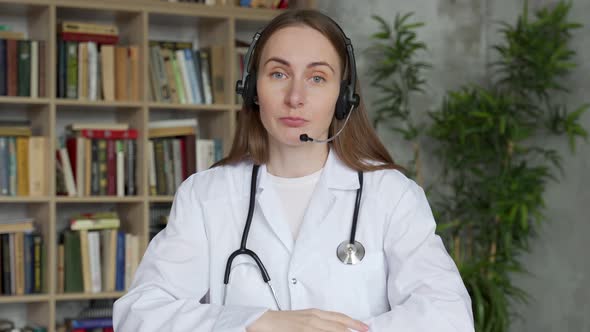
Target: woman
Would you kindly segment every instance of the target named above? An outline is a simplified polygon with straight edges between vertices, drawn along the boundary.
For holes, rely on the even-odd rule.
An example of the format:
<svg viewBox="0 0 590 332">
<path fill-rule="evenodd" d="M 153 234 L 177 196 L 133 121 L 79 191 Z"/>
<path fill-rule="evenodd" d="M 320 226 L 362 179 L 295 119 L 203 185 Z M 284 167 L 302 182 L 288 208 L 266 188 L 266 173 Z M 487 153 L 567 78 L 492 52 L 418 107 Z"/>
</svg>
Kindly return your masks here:
<svg viewBox="0 0 590 332">
<path fill-rule="evenodd" d="M 318 11 L 300 10 L 285 12 L 277 17 L 253 40 L 243 79 L 237 83 L 237 91 L 245 98 L 234 141 L 229 156 L 210 169 L 193 175 L 180 186 L 175 197 L 167 227 L 152 240 L 136 273 L 131 289 L 114 304 L 114 323 L 117 331 L 349 331 L 474 331 L 470 299 L 454 263 L 435 232 L 435 222 L 422 189 L 401 173 L 369 124 L 366 111 L 359 99 L 352 47 L 336 23 Z"/>
</svg>

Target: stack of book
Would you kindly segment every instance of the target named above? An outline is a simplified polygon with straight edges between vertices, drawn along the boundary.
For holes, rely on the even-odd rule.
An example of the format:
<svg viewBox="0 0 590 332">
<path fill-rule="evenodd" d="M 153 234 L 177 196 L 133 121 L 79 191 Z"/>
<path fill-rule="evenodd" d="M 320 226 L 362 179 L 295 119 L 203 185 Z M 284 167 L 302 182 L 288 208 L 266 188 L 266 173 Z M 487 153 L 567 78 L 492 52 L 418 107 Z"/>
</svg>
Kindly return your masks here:
<svg viewBox="0 0 590 332">
<path fill-rule="evenodd" d="M 285 9 L 289 8 L 289 0 L 236 0 L 239 2 L 239 6 L 243 7 L 256 8 L 281 9 Z"/>
<path fill-rule="evenodd" d="M 47 182 L 45 170 L 43 166 L 46 159 L 45 153 L 47 144 L 46 137 L 32 136 L 31 122 L 26 121 L 0 121 L 0 196 L 41 196 L 47 194 Z"/>
<path fill-rule="evenodd" d="M 4 220 L 0 220 L 0 281 L 0 294 L 5 295 L 19 295 L 41 293 L 43 290 L 43 277 L 44 273 L 43 259 L 44 253 L 42 236 L 35 231 L 33 219 L 29 218 L 24 219 Z"/>
<path fill-rule="evenodd" d="M 58 325 L 57 330 L 59 332 L 74 331 L 79 332 L 88 331 L 92 332 L 96 331 L 105 332 L 112 332 L 113 328 L 112 319 L 113 305 L 112 301 L 106 300 L 93 300 L 89 307 L 84 308 L 75 318 L 66 318 L 63 325 Z"/>
<path fill-rule="evenodd" d="M 123 291 L 129 287 L 139 262 L 139 236 L 119 231 L 120 223 L 119 216 L 114 212 L 104 212 L 100 213 L 86 213 L 72 216 L 69 229 L 63 232 L 58 247 L 58 278 L 57 293 L 77 292 L 96 293 L 102 292 Z"/>
<path fill-rule="evenodd" d="M 205 139 L 199 137 L 198 119 L 178 119 L 176 120 L 164 120 L 149 123 L 149 139 L 148 148 L 149 170 L 149 186 L 151 195 L 173 195 L 184 179 L 194 173 L 208 169 L 212 164 L 221 159 L 223 155 L 222 139 Z"/>
<path fill-rule="evenodd" d="M 4 26 L 0 26 L 0 96 L 11 96 L 42 97 L 46 96 L 46 86 L 45 82 L 46 70 L 46 45 L 45 41 L 25 39 L 25 33 L 7 30 L 10 28 Z"/>
<path fill-rule="evenodd" d="M 225 48 L 220 45 L 211 46 L 194 51 L 191 42 L 155 41 L 150 41 L 150 58 L 149 56 L 151 91 L 153 100 L 158 102 L 188 104 L 210 104 L 214 103 L 221 104 L 225 103 L 224 85 L 226 70 L 224 63 L 225 55 Z"/>
<path fill-rule="evenodd" d="M 58 195 L 79 196 L 114 195 L 119 196 L 136 195 L 136 140 L 138 136 L 137 130 L 130 128 L 128 124 L 120 123 L 103 124 L 99 123 L 75 123 L 67 126 L 65 144 L 60 145 L 57 151 L 57 163 L 56 167 L 57 175 L 56 191 Z"/>
<path fill-rule="evenodd" d="M 149 227 L 150 241 L 161 231 L 167 226 L 168 220 L 171 208 L 171 203 L 161 203 L 159 204 L 154 204 L 150 206 L 150 225 Z"/>
<path fill-rule="evenodd" d="M 62 21 L 58 27 L 59 34 L 57 47 L 58 51 L 58 77 L 57 98 L 77 99 L 94 101 L 98 100 L 113 101 L 140 101 L 140 87 L 139 45 L 126 46 L 116 45 L 119 40 L 119 32 L 117 26 L 70 21 Z"/>
<path fill-rule="evenodd" d="M 5 331 L 14 332 L 46 332 L 48 328 L 37 325 L 38 324 L 30 323 L 21 328 L 17 327 L 15 327 L 15 323 L 9 320 L 5 319 L 0 319 L 0 331 L 5 332 Z"/>
</svg>

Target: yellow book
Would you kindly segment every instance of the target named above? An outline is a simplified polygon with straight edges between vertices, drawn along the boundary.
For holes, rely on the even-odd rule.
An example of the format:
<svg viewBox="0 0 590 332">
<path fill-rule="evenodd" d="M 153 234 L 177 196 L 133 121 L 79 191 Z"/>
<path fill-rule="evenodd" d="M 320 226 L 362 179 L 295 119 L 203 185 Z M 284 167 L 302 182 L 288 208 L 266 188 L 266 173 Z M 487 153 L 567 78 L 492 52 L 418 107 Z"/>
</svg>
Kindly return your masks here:
<svg viewBox="0 0 590 332">
<path fill-rule="evenodd" d="M 29 154 L 28 150 L 29 144 L 29 137 L 16 137 L 17 169 L 17 195 L 22 196 L 29 196 L 29 159 L 28 161 Z"/>
<path fill-rule="evenodd" d="M 46 160 L 46 153 L 47 149 L 46 144 L 47 140 L 46 137 L 38 136 L 29 137 L 28 159 L 29 193 L 30 196 L 42 196 L 47 194 L 47 187 L 46 170 L 44 167 Z"/>
<path fill-rule="evenodd" d="M 25 285 L 25 278 L 24 271 L 25 273 L 24 254 L 24 232 L 14 233 L 14 243 L 15 265 L 15 285 L 16 295 L 24 295 Z"/>
<path fill-rule="evenodd" d="M 90 266 L 90 255 L 89 250 L 88 231 L 84 230 L 80 230 L 80 244 L 82 272 L 82 277 L 83 281 L 84 291 L 88 293 L 92 292 L 92 286 Z"/>
</svg>

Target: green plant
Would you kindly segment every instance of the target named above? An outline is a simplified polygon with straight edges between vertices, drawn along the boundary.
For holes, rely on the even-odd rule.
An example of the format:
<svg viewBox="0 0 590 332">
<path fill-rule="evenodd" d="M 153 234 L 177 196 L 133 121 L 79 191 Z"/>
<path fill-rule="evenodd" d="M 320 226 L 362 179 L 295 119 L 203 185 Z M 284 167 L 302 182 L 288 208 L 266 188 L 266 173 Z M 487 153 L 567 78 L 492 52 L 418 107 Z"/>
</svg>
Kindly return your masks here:
<svg viewBox="0 0 590 332">
<path fill-rule="evenodd" d="M 407 23 L 413 14 L 409 13 L 402 16 L 396 15 L 392 30 L 383 18 L 376 15 L 371 17 L 379 23 L 380 30 L 371 36 L 376 42 L 367 51 L 377 62 L 369 69 L 372 77 L 371 85 L 379 91 L 380 95 L 375 102 L 376 109 L 373 124 L 376 129 L 380 124 L 385 125 L 389 129 L 402 135 L 404 139 L 412 142 L 414 149 L 414 156 L 407 168 L 409 175 L 420 179 L 420 151 L 418 141 L 419 135 L 424 129 L 423 125 L 415 123 L 411 116 L 410 97 L 411 93 L 424 93 L 425 80 L 421 75 L 422 71 L 431 67 L 429 63 L 414 60 L 418 53 L 426 50 L 426 44 L 417 40 L 416 28 L 422 27 L 425 23 Z"/>
<path fill-rule="evenodd" d="M 568 92 L 563 80 L 576 65 L 573 61 L 575 53 L 568 47 L 572 30 L 581 27 L 576 23 L 569 22 L 567 17 L 571 7 L 571 2 L 560 1 L 556 5 L 538 10 L 533 19 L 529 18 L 526 0 L 524 9 L 515 26 L 502 22 L 503 43 L 494 47 L 498 55 L 498 61 L 492 64 L 492 77 L 486 86 L 470 84 L 448 93 L 439 109 L 430 113 L 431 126 L 415 135 L 404 135 L 406 139 L 426 134 L 431 138 L 443 175 L 436 185 L 437 197 L 431 197 L 438 224 L 437 232 L 441 235 L 458 267 L 471 296 L 477 331 L 506 331 L 514 317 L 509 300 L 528 301 L 529 294 L 514 286 L 510 278 L 512 273 L 526 273 L 519 257 L 526 251 L 535 231 L 545 219 L 543 212 L 545 205 L 543 194 L 549 181 L 557 181 L 556 171 L 561 168 L 561 153 L 542 144 L 538 138 L 548 135 L 566 136 L 574 153 L 577 138 L 587 138 L 587 131 L 580 125 L 580 119 L 589 106 L 584 105 L 572 111 L 555 100 Z M 386 59 L 396 59 L 383 52 L 384 61 L 376 64 L 376 70 L 387 77 L 404 74 L 396 71 L 387 73 L 386 69 L 394 67 Z M 392 112 L 388 120 L 403 123 L 410 114 L 410 110 L 403 112 Z M 407 100 L 407 91 L 397 90 L 406 96 L 392 98 L 391 105 L 397 105 L 397 100 Z"/>
</svg>

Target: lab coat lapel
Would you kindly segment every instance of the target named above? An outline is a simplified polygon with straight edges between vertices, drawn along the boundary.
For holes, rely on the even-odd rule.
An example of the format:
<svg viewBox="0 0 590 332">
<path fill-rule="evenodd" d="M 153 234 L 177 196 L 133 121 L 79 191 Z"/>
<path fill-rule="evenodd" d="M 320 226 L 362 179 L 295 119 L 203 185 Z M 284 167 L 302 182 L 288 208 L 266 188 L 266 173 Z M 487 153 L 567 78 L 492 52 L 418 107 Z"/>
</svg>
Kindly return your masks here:
<svg viewBox="0 0 590 332">
<path fill-rule="evenodd" d="M 299 235 L 296 242 L 296 255 L 302 257 L 311 257 L 316 250 L 313 249 L 323 243 L 328 232 L 324 227 L 329 227 L 330 219 L 329 214 L 336 204 L 337 199 L 334 192 L 338 190 L 356 190 L 359 186 L 358 177 L 356 171 L 349 168 L 343 163 L 339 159 L 334 151 L 331 148 L 321 176 L 317 184 L 305 214 Z M 309 261 L 308 258 L 303 261 Z"/>
<path fill-rule="evenodd" d="M 261 165 L 259 172 L 259 185 L 260 193 L 257 197 L 258 206 L 266 222 L 274 233 L 280 240 L 289 253 L 292 253 L 294 242 L 292 233 L 288 225 L 283 211 L 282 204 L 274 188 L 270 182 L 267 173 L 266 165 Z"/>
</svg>

